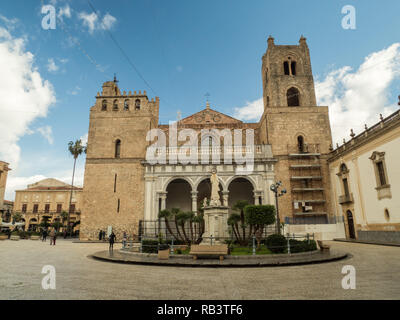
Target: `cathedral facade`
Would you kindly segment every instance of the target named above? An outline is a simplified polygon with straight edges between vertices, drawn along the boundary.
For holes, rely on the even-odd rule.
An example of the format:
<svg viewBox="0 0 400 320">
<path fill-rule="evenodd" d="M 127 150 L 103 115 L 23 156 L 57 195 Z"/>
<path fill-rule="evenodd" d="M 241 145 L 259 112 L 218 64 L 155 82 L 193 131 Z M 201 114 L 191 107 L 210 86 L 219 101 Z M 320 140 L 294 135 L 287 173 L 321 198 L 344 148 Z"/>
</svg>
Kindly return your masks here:
<svg viewBox="0 0 400 320">
<path fill-rule="evenodd" d="M 202 110 L 171 125 L 159 124 L 160 98 L 149 99 L 146 92 L 121 92 L 116 81 L 104 82 L 101 94 L 97 93 L 96 102 L 91 109 L 84 183 L 81 222 L 81 239 L 95 239 L 100 230 L 112 229 L 119 237 L 124 232 L 137 235 L 143 220 L 147 226 L 157 222 L 159 210 L 176 208 L 197 213 L 205 198 L 210 196 L 210 176 L 213 169 L 217 171 L 220 182 L 220 199 L 222 204 L 230 208 L 237 200 L 246 200 L 252 204 L 275 204 L 275 195 L 271 190 L 271 185 L 280 180 L 287 193 L 278 199 L 280 219 L 287 223 L 328 223 L 334 215 L 330 198 L 330 179 L 327 161 L 331 148 L 331 134 L 328 107 L 317 106 L 309 50 L 305 37 L 301 37 L 298 45 L 275 45 L 274 40 L 271 36 L 268 40 L 268 48 L 262 59 L 262 72 L 264 112 L 259 121 L 254 123 L 247 123 L 219 112 L 208 103 Z M 190 139 L 195 139 L 196 148 L 183 148 Z M 188 153 L 193 157 L 188 161 L 185 157 Z M 242 170 L 250 163 L 251 170 Z M 167 161 L 155 161 L 153 157 Z"/>
</svg>

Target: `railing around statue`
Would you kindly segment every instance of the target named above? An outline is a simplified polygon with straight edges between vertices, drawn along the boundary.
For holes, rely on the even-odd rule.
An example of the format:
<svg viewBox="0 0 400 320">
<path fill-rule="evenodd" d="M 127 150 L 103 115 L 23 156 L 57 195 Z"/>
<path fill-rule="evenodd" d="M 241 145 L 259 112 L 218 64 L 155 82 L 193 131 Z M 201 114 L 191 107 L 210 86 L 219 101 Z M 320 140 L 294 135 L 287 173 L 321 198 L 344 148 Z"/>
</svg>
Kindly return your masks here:
<svg viewBox="0 0 400 320">
<path fill-rule="evenodd" d="M 260 240 L 262 246 L 267 246 L 270 252 L 267 254 L 274 253 L 291 254 L 301 252 L 309 252 L 310 254 L 317 249 L 315 242 L 314 234 L 289 234 L 289 233 L 284 236 L 285 241 L 279 245 L 266 244 L 268 238 L 263 236 Z M 151 253 L 155 254 L 162 250 L 169 250 L 171 255 L 186 255 L 190 254 L 190 244 L 177 241 L 174 237 L 162 239 L 159 237 L 148 237 L 142 236 L 140 241 L 139 250 L 140 253 Z M 202 238 L 209 246 L 225 244 L 228 245 L 228 254 L 232 254 L 237 246 L 236 240 L 231 237 L 215 237 L 211 236 Z M 258 242 L 256 236 L 252 234 L 245 245 L 241 245 L 240 250 L 240 254 L 254 255 L 259 254 L 264 254 L 266 253 L 258 250 Z M 134 242 L 128 239 L 126 242 L 123 242 L 123 250 L 130 251 L 133 247 Z"/>
</svg>

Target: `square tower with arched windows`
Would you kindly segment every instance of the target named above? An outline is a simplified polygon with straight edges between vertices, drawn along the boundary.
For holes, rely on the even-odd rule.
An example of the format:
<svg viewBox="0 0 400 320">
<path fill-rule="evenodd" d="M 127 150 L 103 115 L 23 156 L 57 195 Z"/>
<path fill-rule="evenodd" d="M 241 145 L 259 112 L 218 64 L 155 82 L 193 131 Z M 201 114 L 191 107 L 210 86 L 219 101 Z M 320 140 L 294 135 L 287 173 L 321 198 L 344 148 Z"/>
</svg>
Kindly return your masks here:
<svg viewBox="0 0 400 320">
<path fill-rule="evenodd" d="M 332 213 L 330 199 L 330 189 L 327 159 L 332 143 L 328 106 L 317 106 L 315 90 L 309 49 L 305 38 L 301 36 L 298 45 L 276 45 L 271 35 L 268 39 L 268 48 L 262 59 L 262 69 L 264 112 L 260 122 L 260 142 L 272 145 L 273 156 L 278 159 L 275 169 L 276 178 L 281 181 L 288 191 L 287 195 L 279 199 L 279 204 L 282 210 L 282 215 L 290 219 L 296 219 L 305 223 L 310 221 L 321 222 L 328 221 Z"/>
</svg>

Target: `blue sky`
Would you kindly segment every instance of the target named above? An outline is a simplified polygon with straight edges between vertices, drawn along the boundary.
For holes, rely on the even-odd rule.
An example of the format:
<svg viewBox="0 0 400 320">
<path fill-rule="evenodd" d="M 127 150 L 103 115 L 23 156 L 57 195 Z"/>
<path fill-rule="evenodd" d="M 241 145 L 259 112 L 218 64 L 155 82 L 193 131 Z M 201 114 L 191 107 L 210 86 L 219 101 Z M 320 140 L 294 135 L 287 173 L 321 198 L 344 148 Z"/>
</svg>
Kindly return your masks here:
<svg viewBox="0 0 400 320">
<path fill-rule="evenodd" d="M 400 5 L 399 0 L 373 1 L 278 1 L 254 0 L 247 2 L 235 0 L 201 1 L 175 0 L 112 1 L 90 0 L 99 13 L 96 21 L 87 0 L 57 0 L 29 1 L 16 0 L 0 2 L 0 27 L 10 35 L 0 37 L 0 43 L 8 49 L 21 38 L 24 46 L 10 53 L 20 57 L 29 52 L 33 55 L 17 69 L 23 75 L 39 73 L 42 84 L 37 88 L 20 90 L 38 90 L 34 103 L 4 98 L 0 98 L 0 126 L 2 116 L 12 128 L 22 127 L 0 144 L 0 156 L 14 169 L 10 174 L 6 198 L 13 199 L 13 191 L 43 177 L 54 177 L 69 181 L 72 169 L 72 158 L 67 151 L 67 141 L 78 139 L 88 133 L 89 111 L 103 82 L 110 80 L 116 72 L 122 90 L 146 90 L 150 97 L 160 96 L 160 123 L 175 120 L 178 109 L 186 117 L 205 106 L 205 94 L 209 92 L 212 108 L 249 121 L 257 121 L 262 94 L 261 59 L 267 47 L 266 39 L 270 34 L 274 36 L 276 44 L 297 44 L 302 33 L 306 38 L 311 52 L 312 65 L 319 101 L 332 106 L 331 115 L 335 143 L 348 136 L 350 127 L 361 128 L 366 121 L 371 125 L 378 120 L 379 110 L 386 115 L 395 110 L 399 88 L 399 40 L 400 20 L 398 16 Z M 59 17 L 55 31 L 41 28 L 41 5 L 53 4 Z M 356 30 L 342 29 L 342 8 L 346 5 L 353 5 L 356 10 Z M 117 41 L 151 87 L 150 89 L 128 63 L 110 37 L 109 31 Z M 0 57 L 0 73 L 14 75 L 8 62 Z M 79 161 L 78 182 L 82 183 L 84 162 L 84 156 Z M 23 120 L 28 113 L 32 115 Z"/>
</svg>

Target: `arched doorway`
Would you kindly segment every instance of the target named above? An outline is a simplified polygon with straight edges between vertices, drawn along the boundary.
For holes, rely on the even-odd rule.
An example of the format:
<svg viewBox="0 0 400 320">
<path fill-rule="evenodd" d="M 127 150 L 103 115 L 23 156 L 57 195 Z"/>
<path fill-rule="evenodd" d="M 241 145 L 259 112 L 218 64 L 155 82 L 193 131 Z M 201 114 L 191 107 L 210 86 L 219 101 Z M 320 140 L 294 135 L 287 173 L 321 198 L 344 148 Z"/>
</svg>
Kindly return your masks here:
<svg viewBox="0 0 400 320">
<path fill-rule="evenodd" d="M 200 182 L 197 188 L 198 193 L 197 196 L 197 202 L 198 200 L 197 207 L 199 208 L 203 205 L 204 197 L 205 199 L 206 197 L 209 202 L 211 195 L 211 183 L 209 178 L 208 178 Z M 223 204 L 223 200 L 222 193 L 223 187 L 220 182 L 219 185 L 219 189 L 220 189 L 219 193 L 221 204 Z"/>
<path fill-rule="evenodd" d="M 192 191 L 191 186 L 186 180 L 182 179 L 175 179 L 169 183 L 167 189 L 166 210 L 170 210 L 173 208 L 177 208 L 185 212 L 192 211 L 192 207 L 191 192 Z"/>
<path fill-rule="evenodd" d="M 36 231 L 37 229 L 37 227 L 38 223 L 36 218 L 31 218 L 29 222 L 28 230 L 31 231 Z"/>
<path fill-rule="evenodd" d="M 229 194 L 228 205 L 231 213 L 231 209 L 237 201 L 241 200 L 245 200 L 246 201 L 250 204 L 254 204 L 254 189 L 252 183 L 248 180 L 245 178 L 240 177 L 233 179 L 230 183 L 228 187 Z"/>
<path fill-rule="evenodd" d="M 349 209 L 347 212 L 348 231 L 348 232 L 350 239 L 354 239 L 356 238 L 355 235 L 354 221 L 352 212 Z"/>
</svg>

